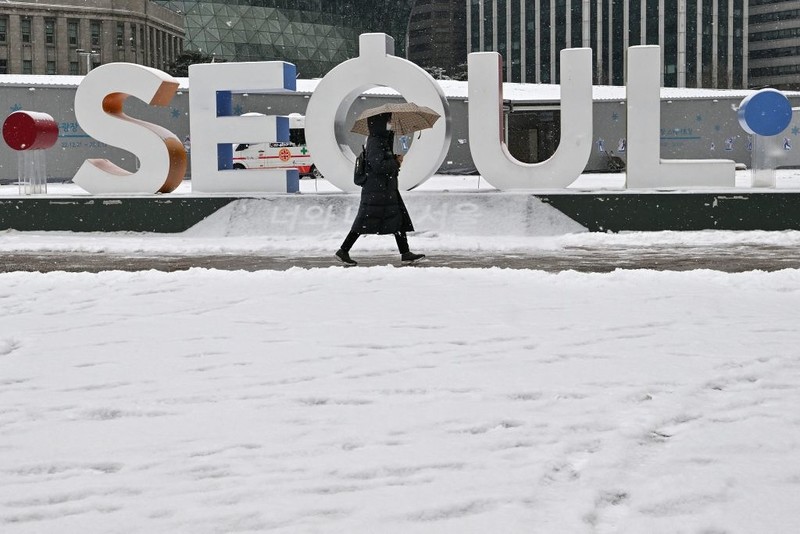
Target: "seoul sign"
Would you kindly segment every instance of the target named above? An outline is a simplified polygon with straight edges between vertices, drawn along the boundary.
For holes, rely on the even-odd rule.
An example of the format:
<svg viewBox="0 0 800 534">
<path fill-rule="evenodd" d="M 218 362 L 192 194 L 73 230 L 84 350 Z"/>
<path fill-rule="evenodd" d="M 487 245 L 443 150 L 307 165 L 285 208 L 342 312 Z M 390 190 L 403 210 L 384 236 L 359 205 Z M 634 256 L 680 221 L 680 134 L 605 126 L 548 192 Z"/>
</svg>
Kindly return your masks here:
<svg viewBox="0 0 800 534">
<path fill-rule="evenodd" d="M 351 182 L 355 153 L 342 140 L 349 129 L 348 113 L 353 103 L 367 90 L 380 85 L 397 90 L 406 100 L 430 107 L 442 117 L 420 143 L 412 143 L 399 176 L 400 187 L 408 191 L 430 178 L 443 163 L 451 143 L 451 121 L 448 103 L 439 84 L 418 65 L 394 55 L 394 39 L 382 33 L 360 35 L 360 55 L 335 67 L 320 81 L 308 103 L 305 122 L 307 144 L 321 173 L 336 187 L 349 192 L 359 189 Z M 190 66 L 190 134 L 192 142 L 192 192 L 225 193 L 291 192 L 296 190 L 297 170 L 258 169 L 244 172 L 231 169 L 233 143 L 289 141 L 289 125 L 287 116 L 233 116 L 232 95 L 238 93 L 282 93 L 295 91 L 296 69 L 290 62 L 263 62 L 198 64 Z M 80 126 L 94 139 L 133 153 L 140 160 L 140 168 L 132 174 L 106 159 L 89 159 L 82 164 L 73 181 L 91 194 L 146 194 L 173 191 L 181 181 L 187 163 L 186 154 L 178 137 L 166 128 L 127 116 L 122 109 L 126 98 L 133 96 L 152 105 L 167 106 L 178 89 L 178 81 L 160 70 L 128 63 L 111 63 L 92 70 L 77 88 L 74 110 Z M 593 141 L 591 48 L 561 50 L 561 140 L 554 155 L 542 163 L 524 163 L 511 156 L 503 137 L 501 56 L 492 52 L 468 54 L 468 95 L 469 145 L 476 168 L 485 180 L 500 190 L 566 188 L 581 175 L 589 159 Z M 636 46 L 628 48 L 627 113 L 627 188 L 734 187 L 735 163 L 730 160 L 665 160 L 660 158 L 660 55 L 659 46 Z"/>
</svg>

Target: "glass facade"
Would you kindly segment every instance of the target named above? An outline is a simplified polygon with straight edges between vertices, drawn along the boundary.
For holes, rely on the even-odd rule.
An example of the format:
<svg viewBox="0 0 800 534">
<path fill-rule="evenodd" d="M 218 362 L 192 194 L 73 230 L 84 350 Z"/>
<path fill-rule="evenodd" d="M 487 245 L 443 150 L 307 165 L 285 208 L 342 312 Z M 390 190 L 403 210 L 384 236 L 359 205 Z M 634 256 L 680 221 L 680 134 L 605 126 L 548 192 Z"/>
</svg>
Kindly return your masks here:
<svg viewBox="0 0 800 534">
<path fill-rule="evenodd" d="M 624 44 L 624 24 L 613 24 L 610 29 L 611 33 L 611 81 L 611 85 L 624 85 L 624 55 L 626 52 Z M 613 20 L 622 21 L 624 16 L 624 4 L 623 0 L 613 0 L 612 8 L 613 12 Z"/>
<path fill-rule="evenodd" d="M 717 42 L 718 49 L 717 56 L 717 74 L 719 87 L 728 87 L 728 58 L 729 54 L 728 45 L 728 1 L 720 1 L 718 4 L 718 19 L 717 33 L 718 37 Z"/>
<path fill-rule="evenodd" d="M 677 3 L 675 0 L 669 0 L 665 2 L 665 14 L 669 15 L 665 17 L 664 26 L 664 43 L 662 44 L 663 56 L 663 73 L 664 85 L 674 87 L 678 85 L 678 43 L 679 39 L 678 30 Z"/>
<path fill-rule="evenodd" d="M 582 30 L 583 17 L 582 4 L 579 0 L 573 0 L 570 7 L 571 27 L 569 47 L 582 47 L 583 43 Z"/>
<path fill-rule="evenodd" d="M 737 43 L 744 40 L 749 59 L 748 83 L 753 88 L 770 87 L 786 90 L 800 90 L 800 13 L 797 2 L 791 0 L 732 0 L 734 16 L 746 8 L 749 12 L 749 34 L 739 35 L 734 28 L 733 45 L 734 63 L 737 59 Z"/>
<path fill-rule="evenodd" d="M 397 55 L 404 56 L 405 36 L 414 0 L 155 0 L 156 3 L 183 14 L 186 33 L 184 49 L 195 50 L 229 61 L 285 60 L 296 65 L 299 75 L 304 78 L 321 77 L 340 62 L 358 56 L 358 35 L 367 32 L 384 32 L 394 37 Z M 488 17 L 491 25 L 491 10 Z"/>
<path fill-rule="evenodd" d="M 540 60 L 539 68 L 541 83 L 555 83 L 555 80 L 551 79 L 551 64 L 550 60 L 551 50 L 551 34 L 552 30 L 550 22 L 550 0 L 540 0 L 541 27 L 549 29 L 546 31 L 540 31 L 539 36 Z"/>
<path fill-rule="evenodd" d="M 559 83 L 560 79 L 560 50 L 569 46 L 567 41 L 566 26 L 566 0 L 554 0 L 555 19 L 557 22 L 555 30 L 555 60 L 551 77 L 555 83 Z"/>
<path fill-rule="evenodd" d="M 518 36 L 524 31 L 525 41 L 524 51 L 526 60 L 524 73 L 519 69 L 512 69 L 512 76 L 508 79 L 515 80 L 526 80 L 533 83 L 536 79 L 537 66 L 535 60 L 536 56 L 538 29 L 535 22 L 535 11 L 532 9 L 524 9 L 525 21 L 522 20 L 522 8 L 520 3 L 511 1 L 511 16 L 515 31 L 512 35 L 512 41 L 519 40 Z M 522 48 L 515 50 L 522 56 Z M 522 63 L 520 58 L 517 62 Z M 515 65 L 514 60 L 511 61 Z"/>
<path fill-rule="evenodd" d="M 559 83 L 559 52 L 568 47 L 579 47 L 587 43 L 593 50 L 593 84 L 624 85 L 627 47 L 643 44 L 661 46 L 663 62 L 661 82 L 663 86 L 678 87 L 745 88 L 748 83 L 744 57 L 747 52 L 744 0 L 462 0 L 462 9 L 473 9 L 468 38 L 472 51 L 497 51 L 504 55 L 504 62 L 514 64 L 519 53 L 526 68 L 521 77 L 512 69 L 506 72 L 506 80 L 512 82 Z M 525 47 L 514 46 L 515 40 L 524 41 L 513 32 L 511 46 L 498 44 L 496 33 L 514 25 L 518 5 L 523 5 L 526 20 Z M 758 38 L 769 39 L 777 30 L 783 35 L 800 35 L 800 25 L 795 28 L 782 28 L 759 33 Z M 512 10 L 505 10 L 510 1 Z M 497 20 L 511 16 L 509 21 Z"/>
<path fill-rule="evenodd" d="M 508 30 L 506 13 L 506 0 L 498 0 L 496 4 L 497 16 L 493 18 L 496 22 L 496 39 L 497 45 L 496 50 L 505 58 L 511 57 L 507 52 L 507 44 Z M 504 62 L 504 72 L 507 72 L 511 67 L 511 63 Z"/>
<path fill-rule="evenodd" d="M 686 38 L 686 87 L 697 87 L 697 38 Z M 686 19 L 686 30 L 687 36 L 697 36 L 697 3 L 693 2 L 687 2 Z"/>
<path fill-rule="evenodd" d="M 747 29 L 734 26 L 733 31 L 732 48 L 730 52 L 733 57 L 733 70 L 732 75 L 734 80 L 742 78 L 744 63 L 744 34 Z M 736 20 L 743 17 L 743 9 L 744 0 L 733 0 L 733 18 Z"/>
<path fill-rule="evenodd" d="M 641 24 L 631 23 L 629 29 L 629 44 L 630 46 L 643 44 L 641 40 Z M 633 21 L 637 21 L 641 19 L 642 0 L 629 0 L 629 19 Z"/>
<path fill-rule="evenodd" d="M 645 44 L 650 45 L 655 45 L 659 44 L 659 19 L 660 15 L 659 10 L 659 0 L 642 0 L 646 2 L 646 31 Z"/>
<path fill-rule="evenodd" d="M 702 34 L 700 42 L 701 48 L 701 78 L 699 86 L 704 87 L 713 87 L 714 79 L 712 75 L 713 58 L 713 0 L 702 0 Z"/>
</svg>

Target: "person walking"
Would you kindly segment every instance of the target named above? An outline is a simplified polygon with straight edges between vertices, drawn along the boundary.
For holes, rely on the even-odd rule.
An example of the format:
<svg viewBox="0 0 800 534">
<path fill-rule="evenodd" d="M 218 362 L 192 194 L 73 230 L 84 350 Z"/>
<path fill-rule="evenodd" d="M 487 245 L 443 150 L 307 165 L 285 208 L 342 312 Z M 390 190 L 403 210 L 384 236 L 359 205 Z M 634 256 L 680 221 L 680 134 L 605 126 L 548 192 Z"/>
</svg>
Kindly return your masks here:
<svg viewBox="0 0 800 534">
<path fill-rule="evenodd" d="M 350 257 L 349 252 L 359 237 L 364 234 L 393 234 L 403 262 L 410 262 L 425 258 L 424 254 L 410 252 L 406 233 L 414 230 L 412 222 L 398 190 L 398 174 L 404 157 L 393 152 L 394 138 L 391 121 L 392 113 L 383 113 L 366 118 L 369 131 L 366 146 L 366 181 L 362 187 L 359 209 L 350 231 L 335 254 L 338 259 L 351 266 L 358 263 Z"/>
</svg>

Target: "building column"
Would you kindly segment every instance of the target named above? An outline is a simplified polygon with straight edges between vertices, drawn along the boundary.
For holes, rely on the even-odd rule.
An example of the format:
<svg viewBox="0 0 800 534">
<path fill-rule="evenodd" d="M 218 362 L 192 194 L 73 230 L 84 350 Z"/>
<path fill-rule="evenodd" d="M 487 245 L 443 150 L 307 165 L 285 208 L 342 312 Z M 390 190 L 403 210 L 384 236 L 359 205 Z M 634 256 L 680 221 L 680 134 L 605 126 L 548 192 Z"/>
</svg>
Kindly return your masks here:
<svg viewBox="0 0 800 534">
<path fill-rule="evenodd" d="M 582 0 L 582 47 L 591 48 L 592 44 L 591 43 L 591 0 Z"/>
<path fill-rule="evenodd" d="M 749 34 L 748 30 L 749 10 L 749 1 L 743 1 L 743 69 L 743 74 L 742 87 L 746 89 L 749 87 Z"/>
<path fill-rule="evenodd" d="M 117 47 L 116 44 L 116 28 L 117 20 L 115 19 L 105 18 L 101 24 L 101 42 L 102 52 L 100 60 L 101 64 L 104 64 L 115 61 L 114 57 L 115 57 Z"/>
<path fill-rule="evenodd" d="M 719 20 L 718 5 L 718 0 L 713 0 L 712 7 L 712 88 L 718 88 L 718 40 L 719 36 L 718 27 Z"/>
<path fill-rule="evenodd" d="M 527 29 L 525 23 L 525 0 L 519 0 L 519 60 L 520 80 L 523 84 L 528 82 L 527 76 L 528 68 L 528 40 Z M 511 0 L 509 0 L 509 5 L 511 5 Z M 538 28 L 534 31 L 539 32 Z"/>
<path fill-rule="evenodd" d="M 484 4 L 484 0 L 479 0 L 479 51 L 481 52 L 485 51 L 484 41 L 485 37 L 484 26 L 485 15 Z"/>
<path fill-rule="evenodd" d="M 686 0 L 678 0 L 678 25 L 677 58 L 677 87 L 686 87 Z"/>
<path fill-rule="evenodd" d="M 89 19 L 81 16 L 78 20 L 79 29 L 78 30 L 79 33 L 78 38 L 78 44 L 77 48 L 87 51 L 92 51 L 90 23 Z M 79 56 L 79 63 L 80 73 L 85 74 L 83 71 L 85 68 L 85 62 Z"/>
<path fill-rule="evenodd" d="M 472 17 L 471 0 L 465 0 L 466 6 L 466 48 L 467 54 L 473 52 L 472 47 L 472 37 L 471 39 L 473 29 L 472 26 Z"/>
<path fill-rule="evenodd" d="M 512 31 L 513 29 L 511 11 L 511 1 L 506 1 L 506 11 L 505 15 L 506 21 L 506 45 L 507 55 L 509 59 L 509 64 L 507 68 L 507 80 L 511 81 L 513 73 L 512 38 Z M 525 71 L 524 67 L 525 49 L 525 41 L 524 30 L 520 36 L 520 57 L 521 65 L 520 80 L 516 80 L 525 83 Z"/>
<path fill-rule="evenodd" d="M 33 73 L 38 74 L 45 74 L 46 55 L 44 41 L 44 17 L 40 15 L 30 15 L 31 22 L 32 36 L 31 50 L 32 54 L 32 63 Z"/>
<path fill-rule="evenodd" d="M 10 46 L 11 43 L 21 43 L 21 25 L 20 16 L 15 14 L 10 14 L 8 17 L 7 40 L 9 46 L 7 46 L 8 54 L 8 73 L 22 73 L 22 46 Z"/>
<path fill-rule="evenodd" d="M 572 28 L 571 5 L 572 0 L 565 0 L 565 11 L 566 15 L 565 26 L 565 38 L 566 42 L 564 44 L 565 47 L 572 47 L 572 41 L 571 35 Z M 574 0 L 579 2 L 581 0 Z"/>
<path fill-rule="evenodd" d="M 647 6 L 647 0 L 641 0 L 640 5 L 640 42 L 639 44 L 643 45 L 647 43 L 646 34 L 647 27 L 646 23 L 647 19 L 647 14 L 646 10 Z"/>
<path fill-rule="evenodd" d="M 491 8 L 492 14 L 492 50 L 496 52 L 498 51 L 498 21 L 497 0 L 491 0 L 492 4 Z"/>
<path fill-rule="evenodd" d="M 125 22 L 124 27 L 123 41 L 125 62 L 135 62 L 133 58 L 133 53 L 131 43 L 131 37 L 133 32 L 135 28 L 130 22 Z"/>
<path fill-rule="evenodd" d="M 70 53 L 71 51 L 68 43 L 67 26 L 67 15 L 61 12 L 56 19 L 56 60 L 57 64 L 56 71 L 58 75 L 65 75 L 69 74 Z"/>
<path fill-rule="evenodd" d="M 555 83 L 559 75 L 555 72 L 556 58 L 556 10 L 553 2 L 551 2 L 549 35 L 550 41 L 550 83 Z"/>
<path fill-rule="evenodd" d="M 607 0 L 608 4 L 608 23 L 609 45 L 608 55 L 609 59 L 607 67 L 608 71 L 608 84 L 613 85 L 614 49 L 614 44 L 613 30 L 615 22 L 613 8 L 613 0 Z"/>
<path fill-rule="evenodd" d="M 665 4 L 664 0 L 659 0 L 658 5 L 659 14 L 658 37 L 658 41 L 660 49 L 660 66 L 659 70 L 660 74 L 660 86 L 664 87 L 664 65 L 665 53 L 664 49 L 665 39 L 664 35 L 665 17 Z"/>
</svg>

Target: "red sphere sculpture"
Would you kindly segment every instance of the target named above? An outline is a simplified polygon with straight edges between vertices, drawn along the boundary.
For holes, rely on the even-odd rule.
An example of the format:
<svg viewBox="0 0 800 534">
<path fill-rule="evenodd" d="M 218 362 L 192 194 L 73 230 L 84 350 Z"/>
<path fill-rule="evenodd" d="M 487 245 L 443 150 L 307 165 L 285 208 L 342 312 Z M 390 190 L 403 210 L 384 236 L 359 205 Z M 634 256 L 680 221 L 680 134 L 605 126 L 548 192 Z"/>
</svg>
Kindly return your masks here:
<svg viewBox="0 0 800 534">
<path fill-rule="evenodd" d="M 6 119 L 2 127 L 3 138 L 8 146 L 14 150 L 20 151 L 35 150 L 50 148 L 57 142 L 59 131 L 56 121 L 48 114 L 40 112 L 22 111 L 17 111 L 10 114 Z"/>
</svg>

